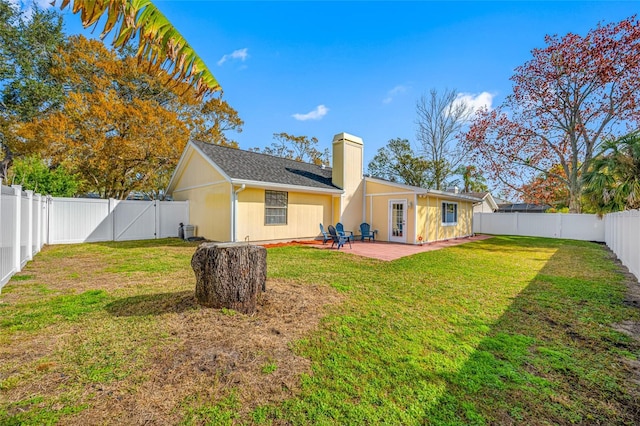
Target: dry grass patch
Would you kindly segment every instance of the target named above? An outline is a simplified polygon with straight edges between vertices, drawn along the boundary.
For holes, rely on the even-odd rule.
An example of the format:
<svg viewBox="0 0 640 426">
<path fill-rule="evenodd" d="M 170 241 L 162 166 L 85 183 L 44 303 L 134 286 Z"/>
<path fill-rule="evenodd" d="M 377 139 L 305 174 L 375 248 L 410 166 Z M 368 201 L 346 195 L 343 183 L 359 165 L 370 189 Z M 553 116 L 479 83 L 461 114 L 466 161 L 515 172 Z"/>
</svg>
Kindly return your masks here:
<svg viewBox="0 0 640 426">
<path fill-rule="evenodd" d="M 219 404 L 233 404 L 239 417 L 246 415 L 259 406 L 275 403 L 293 396 L 298 391 L 301 373 L 310 373 L 310 360 L 294 354 L 294 343 L 316 328 L 328 305 L 339 303 L 341 296 L 328 286 L 301 285 L 289 280 L 269 280 L 255 315 L 247 316 L 232 311 L 201 308 L 194 298 L 195 281 L 189 263 L 195 245 L 166 246 L 140 242 L 141 252 L 129 242 L 129 251 L 115 245 L 87 245 L 79 252 L 78 246 L 48 247 L 0 296 L 4 318 L 0 332 L 3 344 L 0 354 L 0 423 L 35 424 L 47 423 L 74 424 L 162 424 L 195 423 L 214 418 L 209 411 Z"/>
</svg>

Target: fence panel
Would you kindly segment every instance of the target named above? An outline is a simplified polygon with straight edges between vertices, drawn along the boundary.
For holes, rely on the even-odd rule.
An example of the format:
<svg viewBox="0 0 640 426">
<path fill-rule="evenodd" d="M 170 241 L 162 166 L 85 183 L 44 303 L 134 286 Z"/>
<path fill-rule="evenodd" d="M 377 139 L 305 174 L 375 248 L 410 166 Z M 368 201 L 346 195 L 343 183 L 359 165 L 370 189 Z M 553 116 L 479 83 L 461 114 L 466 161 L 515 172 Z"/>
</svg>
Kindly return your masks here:
<svg viewBox="0 0 640 426">
<path fill-rule="evenodd" d="M 16 204 L 15 200 L 14 189 L 6 186 L 0 185 L 0 288 L 7 282 L 15 271 L 14 251 L 14 245 L 16 238 L 16 228 L 15 224 Z"/>
<path fill-rule="evenodd" d="M 605 222 L 596 215 L 584 214 L 548 214 L 518 213 L 474 213 L 474 232 L 497 235 L 513 235 L 558 238 L 605 242 Z"/>
<path fill-rule="evenodd" d="M 640 210 L 633 210 L 608 214 L 605 218 L 607 232 L 606 233 L 606 244 L 616 255 L 625 266 L 640 280 Z"/>
<path fill-rule="evenodd" d="M 178 237 L 180 223 L 188 224 L 189 212 L 189 205 L 188 201 L 181 202 L 169 201 L 158 202 L 157 227 L 158 238 Z"/>
<path fill-rule="evenodd" d="M 109 216 L 110 210 L 109 200 L 97 199 L 63 198 L 53 198 L 50 208 L 49 217 L 49 244 L 61 244 L 106 241 L 113 240 L 113 223 Z"/>
</svg>

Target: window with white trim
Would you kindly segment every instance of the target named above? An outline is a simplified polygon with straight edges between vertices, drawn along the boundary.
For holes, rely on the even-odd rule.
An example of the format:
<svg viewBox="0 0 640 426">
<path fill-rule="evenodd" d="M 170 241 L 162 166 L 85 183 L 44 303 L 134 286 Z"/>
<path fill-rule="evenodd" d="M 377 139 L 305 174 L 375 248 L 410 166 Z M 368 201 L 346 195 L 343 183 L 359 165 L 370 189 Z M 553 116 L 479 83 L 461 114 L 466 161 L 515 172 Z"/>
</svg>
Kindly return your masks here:
<svg viewBox="0 0 640 426">
<path fill-rule="evenodd" d="M 457 224 L 457 203 L 442 202 L 442 225 L 453 225 Z"/>
<path fill-rule="evenodd" d="M 288 196 L 288 192 L 267 190 L 265 192 L 265 225 L 287 225 L 287 220 Z"/>
</svg>

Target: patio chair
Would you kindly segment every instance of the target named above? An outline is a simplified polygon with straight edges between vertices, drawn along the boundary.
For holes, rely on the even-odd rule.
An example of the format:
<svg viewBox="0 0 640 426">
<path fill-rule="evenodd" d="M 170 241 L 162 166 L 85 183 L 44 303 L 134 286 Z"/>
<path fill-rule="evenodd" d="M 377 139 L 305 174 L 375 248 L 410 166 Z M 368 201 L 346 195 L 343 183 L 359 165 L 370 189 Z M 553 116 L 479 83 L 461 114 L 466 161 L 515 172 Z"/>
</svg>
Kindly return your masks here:
<svg viewBox="0 0 640 426">
<path fill-rule="evenodd" d="M 338 234 L 335 227 L 333 225 L 329 225 L 328 230 L 329 233 L 332 239 L 332 247 L 337 244 L 337 248 L 338 250 L 343 246 L 345 242 L 349 243 L 350 249 L 351 247 L 351 242 L 349 237 L 341 235 Z"/>
<path fill-rule="evenodd" d="M 331 239 L 331 236 L 326 232 L 322 223 L 319 224 L 319 225 L 323 238 L 323 244 L 326 244 L 327 241 Z"/>
<path fill-rule="evenodd" d="M 338 222 L 335 227 L 338 234 L 338 235 L 347 237 L 352 241 L 354 240 L 354 236 L 352 231 L 345 231 L 342 223 Z M 348 232 L 348 236 L 347 234 Z"/>
<path fill-rule="evenodd" d="M 361 223 L 360 225 L 361 237 L 361 241 L 364 241 L 366 237 L 367 238 L 371 241 L 375 241 L 375 232 L 371 231 L 370 226 L 368 223 Z"/>
</svg>

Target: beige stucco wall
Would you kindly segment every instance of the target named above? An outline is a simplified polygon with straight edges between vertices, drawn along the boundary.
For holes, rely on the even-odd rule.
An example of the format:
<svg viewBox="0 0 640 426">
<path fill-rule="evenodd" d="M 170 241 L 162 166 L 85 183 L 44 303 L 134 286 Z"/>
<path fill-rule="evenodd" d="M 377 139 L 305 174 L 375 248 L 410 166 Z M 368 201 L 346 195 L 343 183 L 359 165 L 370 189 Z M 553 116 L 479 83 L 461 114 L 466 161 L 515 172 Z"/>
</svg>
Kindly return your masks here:
<svg viewBox="0 0 640 426">
<path fill-rule="evenodd" d="M 231 184 L 204 159 L 191 148 L 185 155 L 185 166 L 175 178 L 175 184 L 172 197 L 176 200 L 190 200 L 189 222 L 196 227 L 196 235 L 215 241 L 229 241 L 231 224 Z"/>
<path fill-rule="evenodd" d="M 422 235 L 423 241 L 428 242 L 450 239 L 468 236 L 472 234 L 473 203 L 449 198 L 429 195 L 429 196 L 418 198 L 418 209 L 419 213 L 418 222 L 419 235 Z M 458 212 L 458 222 L 454 225 L 443 225 L 441 214 L 442 202 L 456 203 Z"/>
<path fill-rule="evenodd" d="M 317 194 L 293 192 L 288 192 L 287 225 L 265 225 L 265 189 L 247 188 L 238 194 L 237 231 L 237 240 L 262 241 L 308 238 L 314 238 L 320 236 L 319 224 L 323 223 L 326 227 L 332 223 L 332 214 L 333 210 L 332 195 L 328 194 Z"/>
</svg>

